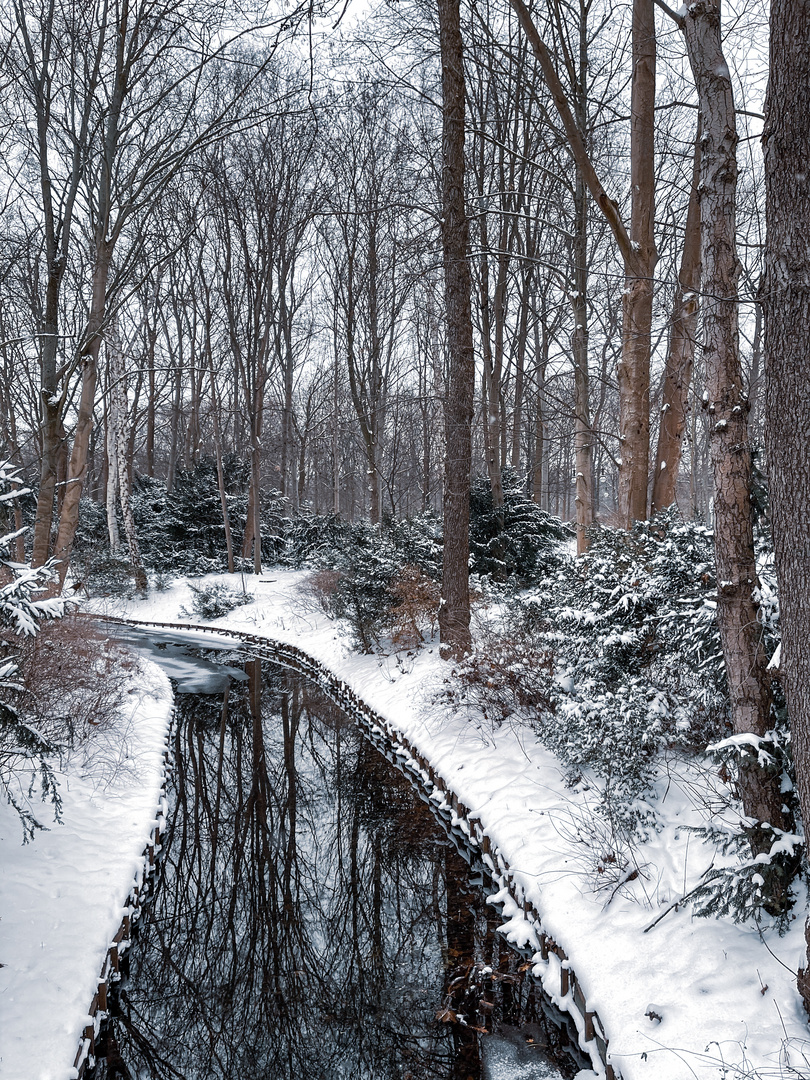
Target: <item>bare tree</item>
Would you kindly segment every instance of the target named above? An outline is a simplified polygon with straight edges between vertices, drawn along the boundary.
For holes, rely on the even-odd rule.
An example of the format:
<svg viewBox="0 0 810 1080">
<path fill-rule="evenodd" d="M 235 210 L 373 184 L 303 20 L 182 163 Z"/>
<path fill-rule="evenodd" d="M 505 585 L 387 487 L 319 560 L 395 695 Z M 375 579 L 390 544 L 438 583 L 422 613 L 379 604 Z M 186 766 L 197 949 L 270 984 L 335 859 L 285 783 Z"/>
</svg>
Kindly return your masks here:
<svg viewBox="0 0 810 1080">
<path fill-rule="evenodd" d="M 469 226 L 465 203 L 465 89 L 463 47 L 460 24 L 459 0 L 438 0 L 442 77 L 443 129 L 442 188 L 442 233 L 449 370 L 445 409 L 444 547 L 443 552 L 442 597 L 439 619 L 442 654 L 448 658 L 464 654 L 470 647 L 469 528 L 471 464 L 471 434 L 475 374 L 471 301 L 471 279 L 468 258 Z"/>
<path fill-rule="evenodd" d="M 590 193 L 611 228 L 623 262 L 625 281 L 623 300 L 622 354 L 619 366 L 621 459 L 619 479 L 619 517 L 625 527 L 646 518 L 649 459 L 649 396 L 653 274 L 657 258 L 653 233 L 654 167 L 653 143 L 655 76 L 655 35 L 652 0 L 633 0 L 633 73 L 631 119 L 631 216 L 629 230 L 615 201 L 607 194 L 597 174 L 580 127 L 549 50 L 522 0 L 510 0 L 532 47 L 561 120 L 575 162 Z"/>
<path fill-rule="evenodd" d="M 706 378 L 705 404 L 711 419 L 711 458 L 713 475 L 715 555 L 718 586 L 717 616 L 730 693 L 732 724 L 736 733 L 764 736 L 770 726 L 770 697 L 756 595 L 758 580 L 754 555 L 751 492 L 751 459 L 747 427 L 748 403 L 739 354 L 738 307 L 739 261 L 736 254 L 737 132 L 735 105 L 730 75 L 722 47 L 720 0 L 696 0 L 681 14 L 670 11 L 661 0 L 656 0 L 676 21 L 683 34 L 699 100 L 701 119 L 700 201 L 703 348 Z M 778 779 L 768 775 L 752 756 L 741 764 L 739 786 L 746 815 L 780 830 L 786 826 Z M 767 829 L 754 829 L 750 841 L 755 854 L 770 850 L 771 836 Z"/>
</svg>

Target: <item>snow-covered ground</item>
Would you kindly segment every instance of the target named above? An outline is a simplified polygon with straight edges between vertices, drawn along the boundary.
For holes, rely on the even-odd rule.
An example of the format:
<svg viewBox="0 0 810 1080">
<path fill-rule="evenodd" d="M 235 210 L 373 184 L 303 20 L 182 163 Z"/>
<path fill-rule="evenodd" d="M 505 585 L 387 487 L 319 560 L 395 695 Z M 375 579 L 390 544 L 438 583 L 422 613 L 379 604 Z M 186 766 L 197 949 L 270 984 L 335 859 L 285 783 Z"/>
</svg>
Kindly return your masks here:
<svg viewBox="0 0 810 1080">
<path fill-rule="evenodd" d="M 76 1075 L 73 1065 L 107 951 L 122 922 L 129 893 L 143 871 L 143 853 L 158 818 L 163 770 L 163 751 L 173 709 L 170 680 L 151 662 L 142 660 L 126 695 L 126 703 L 115 724 L 98 732 L 72 752 L 56 772 L 63 804 L 62 823 L 53 822 L 49 805 L 34 805 L 34 811 L 48 831 L 37 831 L 34 841 L 22 846 L 20 822 L 12 807 L 0 801 L 0 1014 L 0 1077 L 4 1080 L 66 1080 Z"/>
<path fill-rule="evenodd" d="M 591 1009 L 597 1010 L 610 1040 L 611 1060 L 626 1080 L 675 1080 L 744 1077 L 810 1076 L 810 1031 L 795 988 L 795 970 L 803 955 L 803 911 L 786 936 L 754 926 L 694 918 L 689 908 L 672 907 L 710 864 L 713 853 L 682 827 L 699 823 L 689 787 L 672 774 L 659 781 L 661 830 L 635 853 L 639 876 L 621 886 L 597 869 L 603 838 L 590 804 L 591 792 L 566 787 L 555 759 L 525 731 L 505 725 L 495 731 L 474 724 L 437 699 L 447 672 L 435 648 L 427 647 L 414 656 L 358 656 L 346 639 L 301 591 L 305 571 L 274 571 L 243 582 L 256 599 L 212 624 L 293 643 L 327 665 L 425 755 L 509 861 L 517 887 L 541 914 L 543 927 L 566 951 Z M 32 886 L 38 904 L 54 906 L 52 920 L 68 926 L 86 893 L 61 881 L 74 862 L 89 894 L 93 856 L 75 854 L 69 834 L 61 845 L 55 829 L 19 853 L 18 883 L 30 879 L 22 863 L 46 864 L 45 884 Z M 65 1052 L 57 1060 L 55 1042 L 39 1060 L 50 1064 L 18 1073 L 6 1069 L 7 1015 L 23 1026 L 25 1009 L 0 1003 L 4 1080 L 67 1076 L 84 1013 L 45 1012 L 64 1033 Z M 26 926 L 13 911 L 21 883 L 16 884 L 0 909 L 4 942 L 12 929 L 30 939 L 15 978 L 30 1000 L 61 977 L 38 951 L 41 931 Z M 178 616 L 181 608 L 192 606 L 189 583 L 182 582 L 143 601 L 93 603 L 94 610 L 146 620 L 199 621 Z M 94 987 L 92 969 L 108 944 L 105 934 L 119 916 L 134 863 L 121 867 L 121 891 L 102 905 L 93 946 L 86 933 L 90 995 Z M 154 754 L 159 756 L 166 713 L 143 726 L 144 745 L 154 738 Z M 41 1007 L 37 1024 L 17 1029 L 30 1043 L 44 1033 Z M 132 853 L 143 847 L 144 829 L 132 813 Z M 89 999 L 75 977 L 75 1008 L 86 1009 Z M 517 935 L 531 939 L 520 917 L 509 924 Z M 8 973 L 0 969 L 1 1002 L 8 992 Z M 92 790 L 88 802 L 107 803 L 104 790 Z M 220 578 L 240 590 L 242 576 Z M 97 844 L 95 858 L 103 864 L 108 851 Z"/>
</svg>

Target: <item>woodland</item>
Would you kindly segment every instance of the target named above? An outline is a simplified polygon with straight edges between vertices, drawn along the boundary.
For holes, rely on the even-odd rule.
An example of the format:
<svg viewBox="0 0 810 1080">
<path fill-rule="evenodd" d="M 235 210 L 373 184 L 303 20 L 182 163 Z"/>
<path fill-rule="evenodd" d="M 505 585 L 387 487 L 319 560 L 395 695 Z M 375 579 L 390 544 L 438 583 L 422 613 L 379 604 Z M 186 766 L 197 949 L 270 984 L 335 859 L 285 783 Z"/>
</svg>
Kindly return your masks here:
<svg viewBox="0 0 810 1080">
<path fill-rule="evenodd" d="M 386 0 L 378 5 L 227 5 L 218 0 L 1 0 L 0 69 L 5 106 L 0 128 L 0 440 L 3 546 L 0 770 L 4 779 L 34 764 L 52 798 L 46 755 L 62 736 L 52 723 L 32 723 L 39 652 L 19 642 L 84 594 L 144 592 L 175 576 L 309 566 L 315 601 L 346 626 L 358 651 L 419 647 L 435 634 L 457 677 L 454 701 L 473 701 L 494 724 L 520 710 L 573 775 L 586 766 L 606 781 L 606 813 L 630 833 L 646 828 L 642 799 L 661 749 L 701 755 L 711 743 L 740 803 L 739 872 L 709 880 L 699 898 L 707 914 L 787 918 L 804 868 L 799 823 L 810 814 L 810 326 L 807 171 L 810 148 L 810 14 L 807 3 L 701 0 L 675 11 L 661 0 Z M 479 634 L 473 614 L 479 603 L 496 604 L 500 618 Z M 218 595 L 200 587 L 201 616 L 216 610 Z M 810 977 L 799 971 L 799 987 L 810 1009 Z"/>
</svg>

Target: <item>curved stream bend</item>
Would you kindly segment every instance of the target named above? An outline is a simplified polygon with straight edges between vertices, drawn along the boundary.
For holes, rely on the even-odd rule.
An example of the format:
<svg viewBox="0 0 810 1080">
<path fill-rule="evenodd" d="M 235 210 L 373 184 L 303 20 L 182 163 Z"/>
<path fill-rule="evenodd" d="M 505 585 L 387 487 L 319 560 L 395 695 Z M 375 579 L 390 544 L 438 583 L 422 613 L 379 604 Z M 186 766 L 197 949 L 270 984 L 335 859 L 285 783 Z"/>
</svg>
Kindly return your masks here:
<svg viewBox="0 0 810 1080">
<path fill-rule="evenodd" d="M 232 641 L 248 648 L 253 655 L 299 672 L 317 684 L 358 726 L 367 739 L 407 778 L 441 823 L 457 850 L 472 868 L 474 875 L 496 892 L 506 889 L 514 901 L 515 891 L 508 863 L 491 842 L 478 819 L 472 818 L 464 805 L 418 750 L 394 726 L 377 714 L 342 680 L 323 664 L 293 645 L 258 635 L 204 626 L 104 617 L 107 623 L 170 631 L 180 636 L 191 633 Z M 587 1009 L 584 995 L 561 947 L 543 932 L 539 917 L 532 903 L 522 904 L 526 919 L 534 926 L 541 945 L 540 960 L 533 948 L 521 950 L 536 971 L 539 966 L 547 986 L 549 974 L 559 979 L 563 1012 L 551 1005 L 546 1010 L 555 1024 L 564 1031 L 563 1040 L 569 1044 L 568 1052 L 579 1068 L 592 1068 L 610 1080 L 616 1076 L 607 1058 L 607 1042 L 597 1015 Z"/>
</svg>

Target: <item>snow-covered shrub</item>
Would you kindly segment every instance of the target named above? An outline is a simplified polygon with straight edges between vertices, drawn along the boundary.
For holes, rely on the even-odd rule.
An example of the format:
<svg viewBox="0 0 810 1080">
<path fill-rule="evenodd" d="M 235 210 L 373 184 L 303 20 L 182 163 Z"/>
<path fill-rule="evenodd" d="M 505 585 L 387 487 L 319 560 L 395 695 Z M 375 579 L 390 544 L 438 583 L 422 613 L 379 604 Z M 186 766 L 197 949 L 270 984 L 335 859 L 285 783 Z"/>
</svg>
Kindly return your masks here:
<svg viewBox="0 0 810 1080">
<path fill-rule="evenodd" d="M 319 565 L 330 563 L 330 552 L 339 552 L 342 548 L 351 543 L 352 525 L 334 515 L 322 516 L 304 514 L 288 520 L 284 523 L 284 544 L 278 555 L 279 562 L 292 567 L 299 568 L 308 562 L 313 562 Z M 280 519 L 276 527 L 282 527 Z"/>
<path fill-rule="evenodd" d="M 24 840 L 30 839 L 36 829 L 41 827 L 31 808 L 30 799 L 38 782 L 42 799 L 51 803 L 58 818 L 60 803 L 58 790 L 47 756 L 53 749 L 52 743 L 28 723 L 13 700 L 22 692 L 14 640 L 36 634 L 41 621 L 63 614 L 63 602 L 58 599 L 40 597 L 51 579 L 53 567 L 50 562 L 35 569 L 13 561 L 10 557 L 18 532 L 12 531 L 0 536 L 0 785 L 7 799 L 17 812 L 22 824 Z M 8 461 L 0 464 L 0 507 L 5 509 L 25 492 L 18 488 L 18 476 Z"/>
<path fill-rule="evenodd" d="M 218 618 L 240 606 L 250 603 L 253 599 L 251 595 L 245 592 L 237 592 L 225 584 L 214 582 L 190 585 L 192 596 L 190 609 L 182 607 L 179 612 L 184 618 L 200 618 L 207 620 Z"/>
<path fill-rule="evenodd" d="M 456 670 L 446 689 L 478 719 L 501 724 L 512 719 L 532 725 L 543 743 L 561 759 L 573 784 L 582 781 L 599 790 L 601 815 L 624 845 L 635 830 L 646 827 L 652 814 L 647 793 L 664 752 L 703 755 L 709 743 L 717 743 L 725 758 L 714 766 L 727 785 L 727 812 L 719 832 L 703 831 L 723 852 L 739 852 L 740 860 L 730 869 L 713 869 L 694 897 L 702 911 L 745 917 L 756 911 L 782 912 L 789 883 L 798 866 L 797 839 L 790 834 L 774 834 L 770 851 L 751 859 L 747 842 L 756 823 L 742 820 L 735 798 L 740 753 L 739 736 L 723 741 L 730 731 L 728 693 L 716 617 L 716 587 L 712 532 L 699 522 L 683 522 L 675 512 L 668 511 L 626 533 L 607 529 L 595 530 L 589 554 L 562 562 L 540 585 L 504 600 L 489 634 Z M 772 570 L 763 550 L 759 616 L 766 651 L 771 654 L 778 640 L 778 614 Z M 789 743 L 774 733 L 768 745 L 758 739 L 757 750 L 783 778 L 784 798 L 792 810 Z M 777 689 L 773 718 L 776 731 L 784 724 L 784 706 Z"/>
<path fill-rule="evenodd" d="M 171 493 L 167 492 L 165 482 L 156 478 L 137 476 L 133 483 L 132 506 L 145 565 L 155 568 L 165 568 L 168 563 L 176 573 L 203 575 L 210 572 L 220 572 L 227 568 L 225 533 L 215 460 L 204 456 L 191 470 L 178 470 Z M 234 455 L 228 455 L 224 464 L 229 520 L 235 551 L 239 550 L 244 536 L 247 508 L 245 463 Z"/>
<path fill-rule="evenodd" d="M 715 614 L 712 533 L 698 522 L 686 523 L 669 510 L 649 523 L 638 524 L 631 533 L 607 529 L 595 530 L 587 556 L 562 559 L 541 584 L 505 600 L 493 635 L 459 669 L 462 696 L 473 696 L 478 712 L 499 723 L 513 715 L 532 724 L 541 740 L 560 757 L 574 783 L 585 770 L 603 786 L 605 812 L 639 820 L 647 813 L 640 800 L 654 773 L 657 754 L 666 748 L 701 749 L 726 732 L 728 702 Z"/>
<path fill-rule="evenodd" d="M 730 798 L 725 805 L 715 806 L 708 824 L 691 830 L 713 845 L 722 856 L 734 855 L 734 863 L 711 867 L 689 898 L 699 916 L 731 916 L 736 923 L 764 914 L 775 917 L 778 930 L 781 934 L 789 928 L 792 884 L 802 868 L 803 837 L 743 816 L 738 807 Z M 773 776 L 781 777 L 781 793 L 789 818 L 798 817 L 798 801 L 792 779 L 794 772 L 789 731 L 779 722 L 764 738 L 752 734 L 733 735 L 709 747 L 720 776 L 728 782 L 745 763 Z"/>
<path fill-rule="evenodd" d="M 501 531 L 493 506 L 490 481 L 485 476 L 473 480 L 470 497 L 470 547 L 472 568 L 476 574 L 490 578 L 494 582 L 524 584 L 536 581 L 539 574 L 545 572 L 556 563 L 560 541 L 572 535 L 569 528 L 535 504 L 526 494 L 522 480 L 514 470 L 504 469 L 502 479 L 504 492 L 503 527 Z"/>
<path fill-rule="evenodd" d="M 431 632 L 438 609 L 439 592 L 435 577 L 440 567 L 440 546 L 435 537 L 435 521 L 426 516 L 412 521 L 386 521 L 383 525 L 373 526 L 363 521 L 352 524 L 340 523 L 333 534 L 322 537 L 320 548 L 311 557 L 319 569 L 309 579 L 308 590 L 320 607 L 332 617 L 343 620 L 356 646 L 364 652 L 371 652 L 389 638 L 392 648 L 411 648 Z"/>
<path fill-rule="evenodd" d="M 391 602 L 389 587 L 399 572 L 400 566 L 394 546 L 385 539 L 380 528 L 360 521 L 352 527 L 350 542 L 335 549 L 324 551 L 319 558 L 322 563 L 321 569 L 334 572 L 332 595 L 326 599 L 326 608 L 331 616 L 345 621 L 355 645 L 364 652 L 371 652 L 378 645 L 384 629 Z"/>
</svg>

